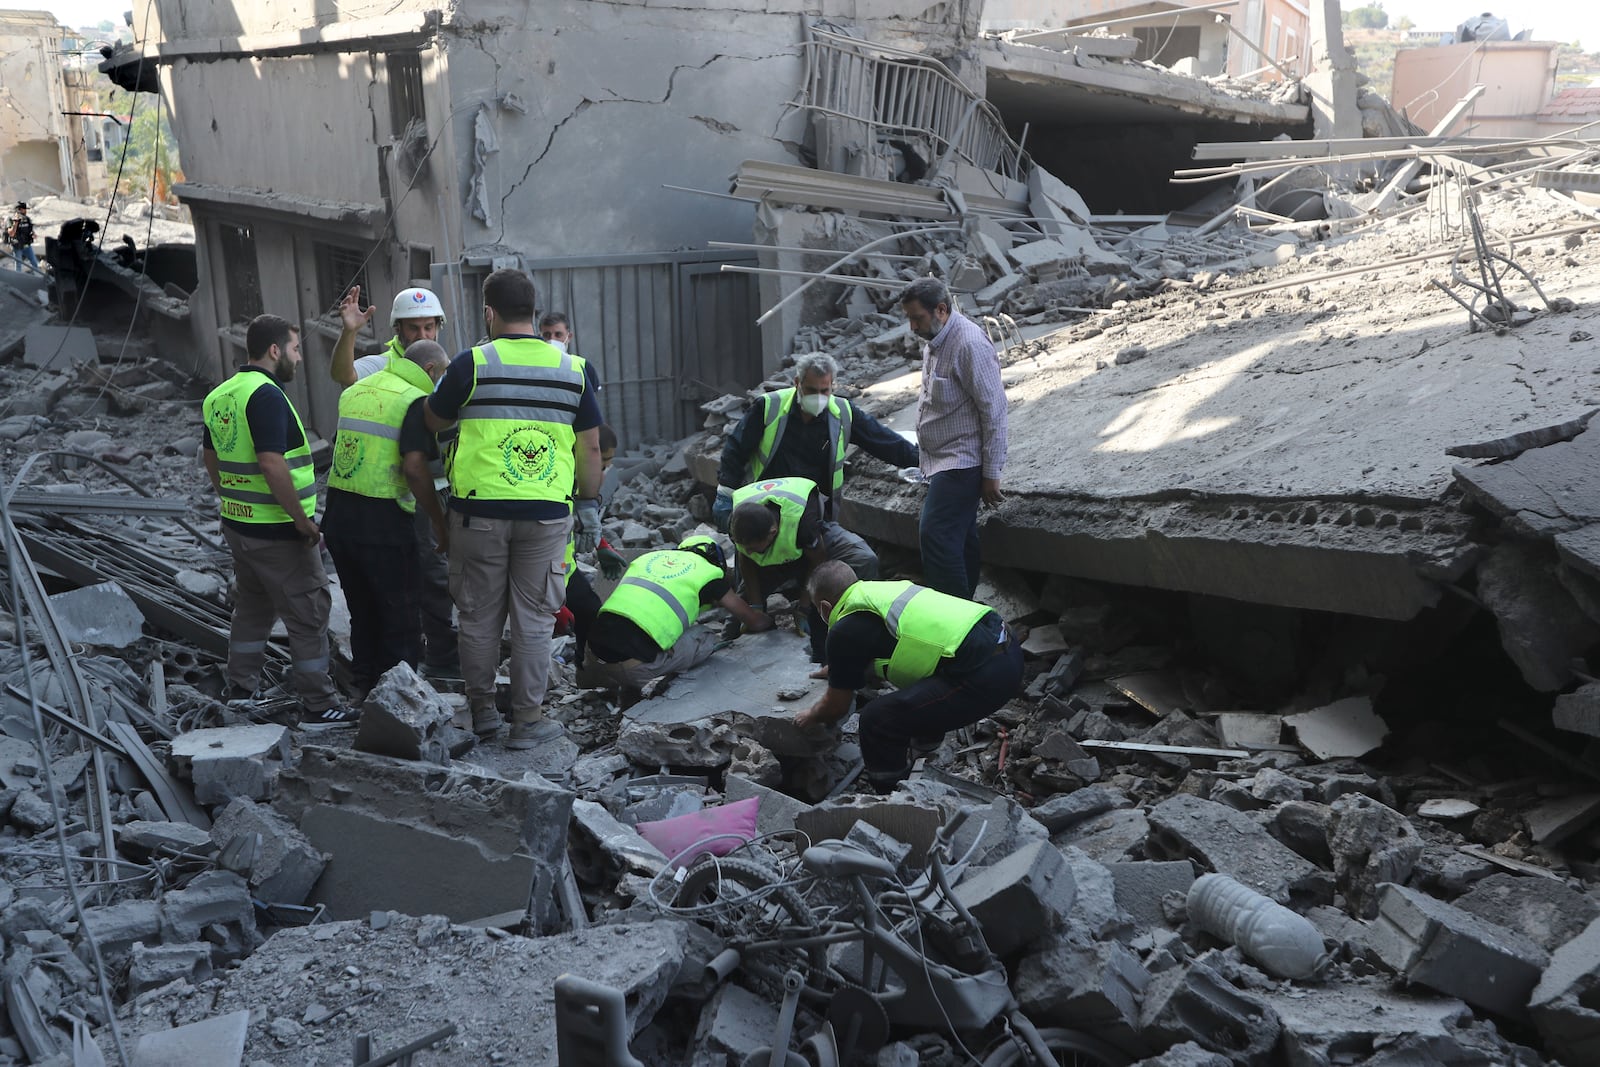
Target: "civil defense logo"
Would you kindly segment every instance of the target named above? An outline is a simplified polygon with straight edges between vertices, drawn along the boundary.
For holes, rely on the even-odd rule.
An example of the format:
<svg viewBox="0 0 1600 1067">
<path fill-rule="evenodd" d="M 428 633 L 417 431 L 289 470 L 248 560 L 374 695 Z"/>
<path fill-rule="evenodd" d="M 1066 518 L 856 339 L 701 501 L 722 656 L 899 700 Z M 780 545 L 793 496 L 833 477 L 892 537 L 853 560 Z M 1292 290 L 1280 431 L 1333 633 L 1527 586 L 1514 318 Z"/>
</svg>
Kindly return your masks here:
<svg viewBox="0 0 1600 1067">
<path fill-rule="evenodd" d="M 498 474 L 508 485 L 519 485 L 527 480 L 547 485 L 553 481 L 556 473 L 556 446 L 552 438 L 545 432 L 531 425 L 521 425 L 503 437 L 499 443 L 502 459 L 502 469 Z"/>
<path fill-rule="evenodd" d="M 649 553 L 645 559 L 644 572 L 649 578 L 659 581 L 668 581 L 681 577 L 689 572 L 698 558 L 689 553 L 672 550 Z"/>
<path fill-rule="evenodd" d="M 414 303 L 420 305 L 426 303 L 427 299 L 426 294 L 420 291 L 417 291 L 413 293 L 411 298 Z"/>
</svg>

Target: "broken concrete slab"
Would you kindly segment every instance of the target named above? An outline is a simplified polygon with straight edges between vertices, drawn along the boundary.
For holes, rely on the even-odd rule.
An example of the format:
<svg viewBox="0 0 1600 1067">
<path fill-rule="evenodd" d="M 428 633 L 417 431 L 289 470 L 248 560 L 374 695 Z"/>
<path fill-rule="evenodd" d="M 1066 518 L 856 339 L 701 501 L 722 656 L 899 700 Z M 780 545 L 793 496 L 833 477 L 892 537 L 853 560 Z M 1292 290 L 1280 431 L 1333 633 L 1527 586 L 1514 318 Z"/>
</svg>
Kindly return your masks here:
<svg viewBox="0 0 1600 1067">
<path fill-rule="evenodd" d="M 180 735 L 171 741 L 171 760 L 179 776 L 187 778 L 193 783 L 196 799 L 205 804 L 224 804 L 241 795 L 255 801 L 271 798 L 279 772 L 292 758 L 289 729 L 271 723 L 194 730 Z"/>
<path fill-rule="evenodd" d="M 1132 801 L 1119 791 L 1100 786 L 1086 786 L 1067 793 L 1059 794 L 1028 810 L 1029 814 L 1052 834 L 1061 832 L 1085 820 L 1109 811 L 1132 806 Z"/>
<path fill-rule="evenodd" d="M 62 637 L 69 642 L 113 648 L 126 648 L 141 639 L 144 616 L 135 602 L 114 580 L 53 595 L 48 598 L 53 612 L 61 626 Z"/>
<path fill-rule="evenodd" d="M 752 797 L 759 798 L 757 832 L 762 835 L 795 829 L 795 820 L 812 809 L 812 805 L 774 789 L 753 781 L 739 774 L 729 774 L 725 779 L 724 797 L 728 803 Z"/>
<path fill-rule="evenodd" d="M 1444 1053 L 1435 1060 L 1419 1057 L 1413 1061 L 1419 1064 L 1484 1062 L 1463 1055 L 1460 1060 L 1449 1056 L 1449 1049 L 1460 1050 L 1456 1032 L 1473 1021 L 1469 1007 L 1459 999 L 1396 989 L 1388 982 L 1346 980 L 1322 985 L 1313 994 L 1297 987 L 1263 995 L 1281 1022 L 1281 1043 L 1291 1067 L 1323 1067 L 1344 1062 L 1356 1050 L 1386 1049 L 1403 1040 L 1425 1042 L 1424 1048 Z"/>
<path fill-rule="evenodd" d="M 212 973 L 211 952 L 212 946 L 205 942 L 184 943 L 149 947 L 141 943 L 133 944 L 127 980 L 129 996 L 136 996 L 143 992 L 180 980 L 197 985 Z"/>
<path fill-rule="evenodd" d="M 1329 875 L 1270 836 L 1255 820 L 1231 808 L 1187 794 L 1176 795 L 1155 806 L 1149 813 L 1150 834 L 1145 848 L 1151 858 L 1165 860 L 1194 859 L 1211 871 L 1226 874 L 1278 903 L 1302 906 L 1332 902 L 1334 883 Z"/>
<path fill-rule="evenodd" d="M 1386 882 L 1403 883 L 1408 879 L 1423 848 L 1423 840 L 1403 815 L 1363 794 L 1348 794 L 1337 798 L 1329 808 L 1327 846 L 1332 858 L 1335 878 L 1351 913 L 1362 918 L 1372 918 L 1377 912 L 1378 886 Z"/>
<path fill-rule="evenodd" d="M 251 1015 L 251 1010 L 244 1009 L 172 1028 L 141 1034 L 132 1051 L 132 1067 L 234 1067 L 242 1061 Z"/>
<path fill-rule="evenodd" d="M 1191 1040 L 1214 1052 L 1225 1053 L 1233 1063 L 1247 1067 L 1267 1067 L 1280 1036 L 1280 1024 L 1276 1012 L 1261 996 L 1235 988 L 1204 956 L 1186 967 L 1179 966 L 1154 976 L 1141 1005 L 1140 1031 L 1147 1040 L 1165 1045 Z"/>
<path fill-rule="evenodd" d="M 1552 720 L 1556 728 L 1600 738 L 1600 682 L 1588 682 L 1573 692 L 1557 696 L 1554 704 Z"/>
<path fill-rule="evenodd" d="M 1344 699 L 1310 711 L 1284 717 L 1283 724 L 1294 730 L 1299 743 L 1320 760 L 1362 756 L 1380 746 L 1389 731 L 1382 719 L 1375 714 L 1370 697 L 1361 696 Z"/>
<path fill-rule="evenodd" d="M 699 1022 L 692 1045 L 698 1063 L 707 1054 L 731 1057 L 728 1062 L 742 1064 L 764 1047 L 770 1049 L 778 1020 L 778 1006 L 770 1000 L 730 982 L 722 984 L 701 1009 Z"/>
<path fill-rule="evenodd" d="M 1130 808 L 1109 811 L 1073 824 L 1063 831 L 1052 835 L 1051 841 L 1058 845 L 1076 847 L 1098 861 L 1107 864 L 1131 859 L 1143 852 L 1151 827 L 1145 813 L 1137 809 Z"/>
<path fill-rule="evenodd" d="M 1557 576 L 1552 552 L 1537 545 L 1509 541 L 1495 546 L 1478 568 L 1478 597 L 1496 618 L 1502 645 L 1530 686 L 1545 693 L 1560 690 L 1573 680 L 1572 662 L 1600 640 L 1600 626 L 1589 619 L 1565 589 Z M 1514 463 L 1549 450 L 1543 449 L 1526 454 Z M 1581 439 L 1593 437 L 1600 443 L 1600 434 L 1585 433 Z"/>
<path fill-rule="evenodd" d="M 1284 720 L 1282 716 L 1259 713 L 1228 712 L 1217 715 L 1214 721 L 1214 727 L 1221 742 L 1226 747 L 1251 749 L 1277 746 L 1280 742 Z"/>
<path fill-rule="evenodd" d="M 1600 901 L 1555 879 L 1526 877 L 1508 873 L 1496 873 L 1477 881 L 1470 890 L 1453 901 L 1456 906 L 1490 922 L 1522 934 L 1552 953 L 1579 935 L 1595 919 L 1600 917 Z"/>
<path fill-rule="evenodd" d="M 1482 810 L 1478 804 L 1461 798 L 1431 798 L 1418 805 L 1417 816 L 1442 821 L 1450 821 L 1475 815 Z"/>
<path fill-rule="evenodd" d="M 630 870 L 652 877 L 667 865 L 668 857 L 647 841 L 633 828 L 618 821 L 601 804 L 577 798 L 572 806 L 572 820 L 580 835 L 580 840 L 571 842 L 570 852 L 574 859 L 574 868 L 579 877 L 593 884 L 604 884 L 608 879 L 605 867 L 614 868 L 610 878 L 614 878 L 617 871 Z"/>
<path fill-rule="evenodd" d="M 28 329 L 24 338 L 23 363 L 28 367 L 69 370 L 77 363 L 97 363 L 99 358 L 92 331 L 85 327 L 46 325 L 37 325 Z"/>
<path fill-rule="evenodd" d="M 378 908 L 418 915 L 444 915 L 462 923 L 531 906 L 540 925 L 553 917 L 553 890 L 564 861 L 573 794 L 538 777 L 518 782 L 357 752 L 307 745 L 296 768 L 283 774 L 277 807 L 296 821 L 313 846 L 331 857 L 309 900 L 326 905 L 332 918 L 363 916 Z"/>
<path fill-rule="evenodd" d="M 1068 917 L 1069 928 L 1083 932 L 1097 940 L 1126 942 L 1137 934 L 1137 925 L 1133 917 L 1121 907 L 1116 897 L 1115 879 L 1108 867 L 1075 847 L 1067 846 L 1059 849 L 1069 866 L 1076 889 L 1074 902 Z"/>
<path fill-rule="evenodd" d="M 227 849 L 241 836 L 252 835 L 256 843 L 250 851 L 253 857 L 247 876 L 249 884 L 259 898 L 265 902 L 293 905 L 303 905 L 327 865 L 329 855 L 318 850 L 293 822 L 272 808 L 257 804 L 245 797 L 238 797 L 220 812 L 208 835 L 217 848 Z"/>
<path fill-rule="evenodd" d="M 1127 1049 L 1141 1047 L 1137 1034 L 1140 1002 L 1152 979 L 1140 959 L 1120 943 L 1055 938 L 1022 959 L 1016 970 L 1013 986 L 1022 1009 L 1038 1025 L 1058 1025 L 1086 1031 Z"/>
<path fill-rule="evenodd" d="M 1390 883 L 1379 887 L 1377 917 L 1370 925 L 1371 944 L 1382 960 L 1405 979 L 1464 1000 L 1475 1006 L 1516 1019 L 1526 1018 L 1529 998 L 1550 956 L 1544 949 L 1526 937 L 1414 889 Z"/>
<path fill-rule="evenodd" d="M 1565 1062 L 1580 1064 L 1600 1062 L 1600 1008 L 1595 1005 L 1596 992 L 1600 990 L 1600 919 L 1595 919 L 1578 935 L 1556 950 L 1531 995 L 1529 1009 L 1535 1024 L 1552 1052 Z"/>
<path fill-rule="evenodd" d="M 795 816 L 794 828 L 812 841 L 835 839 L 843 840 L 857 821 L 865 822 L 895 839 L 911 846 L 911 863 L 922 864 L 945 818 L 939 810 L 910 803 L 898 802 L 891 798 L 883 801 L 862 799 L 854 803 L 831 803 L 819 804 Z"/>
<path fill-rule="evenodd" d="M 624 713 L 625 720 L 636 723 L 663 724 L 694 723 L 725 712 L 736 712 L 756 718 L 775 717 L 790 721 L 798 707 L 803 707 L 818 696 L 827 683 L 807 677 L 812 669 L 805 639 L 791 632 L 778 630 L 743 636 L 699 666 L 672 679 L 661 694 L 635 704 Z M 791 702 L 780 702 L 777 694 L 784 689 L 802 694 Z M 758 734 L 757 739 L 769 749 L 784 754 Z"/>
<path fill-rule="evenodd" d="M 1035 940 L 1041 932 L 1057 928 L 1071 909 L 1076 893 L 1076 885 L 1064 855 L 1047 841 L 1032 843 L 991 866 L 969 873 L 954 889 L 955 897 L 969 910 L 982 929 L 991 950 L 1006 957 Z"/>
<path fill-rule="evenodd" d="M 620 753 L 639 766 L 651 768 L 670 767 L 711 769 L 728 765 L 732 761 L 735 748 L 740 740 L 724 717 L 682 722 L 624 722 L 617 738 L 617 747 Z"/>
<path fill-rule="evenodd" d="M 217 846 L 208 832 L 188 823 L 158 822 L 135 820 L 121 825 L 117 831 L 119 849 L 135 858 L 144 858 L 154 854 L 165 856 L 182 853 L 200 856 L 208 855 L 216 851 Z"/>
<path fill-rule="evenodd" d="M 454 709 L 408 664 L 402 661 L 384 674 L 369 692 L 362 706 L 354 747 L 359 750 L 406 759 L 446 763 L 450 759 L 442 734 L 452 721 Z"/>
<path fill-rule="evenodd" d="M 1161 901 L 1171 893 L 1185 899 L 1196 877 L 1193 863 L 1188 860 L 1170 861 L 1131 861 L 1106 864 L 1114 880 L 1116 902 L 1143 928 L 1157 928 L 1169 925 Z"/>
<path fill-rule="evenodd" d="M 1530 836 L 1535 843 L 1549 847 L 1554 847 L 1582 832 L 1600 818 L 1600 794 L 1587 793 L 1548 801 L 1523 813 Z"/>
</svg>

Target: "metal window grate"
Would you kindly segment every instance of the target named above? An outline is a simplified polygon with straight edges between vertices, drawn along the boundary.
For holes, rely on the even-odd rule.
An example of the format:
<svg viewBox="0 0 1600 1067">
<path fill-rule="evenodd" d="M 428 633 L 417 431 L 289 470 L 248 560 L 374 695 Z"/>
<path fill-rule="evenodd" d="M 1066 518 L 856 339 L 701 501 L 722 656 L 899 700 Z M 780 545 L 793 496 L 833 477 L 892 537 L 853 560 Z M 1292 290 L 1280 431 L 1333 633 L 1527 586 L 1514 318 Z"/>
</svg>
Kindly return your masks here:
<svg viewBox="0 0 1600 1067">
<path fill-rule="evenodd" d="M 368 281 L 365 263 L 366 255 L 362 250 L 317 243 L 315 247 L 318 307 L 323 314 L 336 307 L 350 286 L 360 285 L 365 302 L 374 299 Z"/>
<path fill-rule="evenodd" d="M 259 268 L 255 239 L 251 227 L 231 224 L 219 224 L 217 229 L 223 264 L 227 280 L 228 312 L 230 324 L 246 323 L 263 313 Z"/>
<path fill-rule="evenodd" d="M 426 122 L 421 56 L 419 52 L 397 52 L 387 54 L 386 58 L 392 133 L 395 138 L 400 138 L 412 121 Z"/>
</svg>

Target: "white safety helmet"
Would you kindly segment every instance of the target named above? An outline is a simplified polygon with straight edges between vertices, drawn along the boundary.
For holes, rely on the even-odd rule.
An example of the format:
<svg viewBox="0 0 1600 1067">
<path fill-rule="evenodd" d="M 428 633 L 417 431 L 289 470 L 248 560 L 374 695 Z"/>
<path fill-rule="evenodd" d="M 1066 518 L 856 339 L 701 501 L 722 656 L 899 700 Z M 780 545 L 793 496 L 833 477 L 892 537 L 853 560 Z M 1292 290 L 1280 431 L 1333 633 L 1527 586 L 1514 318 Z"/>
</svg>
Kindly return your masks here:
<svg viewBox="0 0 1600 1067">
<path fill-rule="evenodd" d="M 403 290 L 394 297 L 391 315 L 391 323 L 402 319 L 437 318 L 442 326 L 446 322 L 442 305 L 434 292 L 425 288 L 415 287 Z"/>
</svg>

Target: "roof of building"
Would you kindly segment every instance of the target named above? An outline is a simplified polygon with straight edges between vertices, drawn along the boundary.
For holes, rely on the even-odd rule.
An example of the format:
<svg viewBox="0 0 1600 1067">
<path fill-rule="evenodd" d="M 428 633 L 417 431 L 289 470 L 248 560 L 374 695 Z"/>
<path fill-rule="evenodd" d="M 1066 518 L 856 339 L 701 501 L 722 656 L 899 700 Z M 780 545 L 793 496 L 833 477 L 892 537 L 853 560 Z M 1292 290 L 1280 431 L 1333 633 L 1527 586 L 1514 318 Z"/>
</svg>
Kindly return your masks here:
<svg viewBox="0 0 1600 1067">
<path fill-rule="evenodd" d="M 1582 117 L 1587 118 L 1600 117 L 1600 88 L 1588 87 L 1575 87 L 1561 90 L 1539 110 L 1539 117 Z"/>
</svg>

